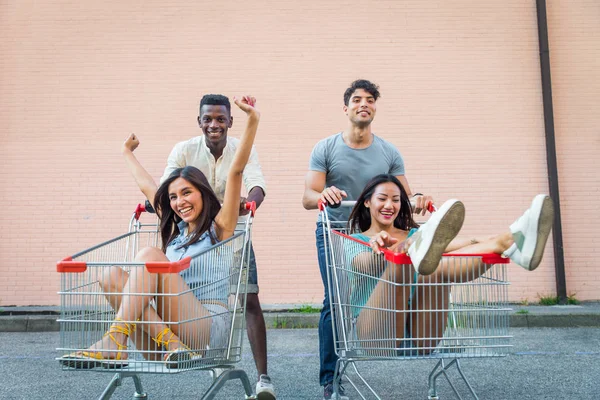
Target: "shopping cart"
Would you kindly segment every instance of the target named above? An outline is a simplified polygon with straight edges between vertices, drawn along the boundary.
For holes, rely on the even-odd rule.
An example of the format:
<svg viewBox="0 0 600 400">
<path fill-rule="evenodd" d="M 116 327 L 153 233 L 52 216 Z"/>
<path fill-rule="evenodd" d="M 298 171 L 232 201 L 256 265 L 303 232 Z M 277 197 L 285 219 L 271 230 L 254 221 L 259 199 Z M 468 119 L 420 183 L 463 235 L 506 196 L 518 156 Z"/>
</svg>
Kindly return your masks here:
<svg viewBox="0 0 600 400">
<path fill-rule="evenodd" d="M 60 307 L 60 335 L 59 360 L 64 370 L 77 371 L 83 370 L 114 373 L 113 377 L 99 399 L 109 399 L 125 377 L 132 377 L 135 387 L 134 398 L 147 398 L 139 374 L 172 374 L 196 370 L 212 370 L 213 382 L 201 398 L 212 399 L 228 380 L 241 379 L 247 398 L 255 398 L 246 372 L 233 366 L 241 360 L 245 315 L 247 273 L 252 223 L 256 207 L 254 202 L 245 206 L 251 212 L 241 220 L 233 236 L 200 253 L 176 262 L 135 262 L 135 255 L 145 247 L 157 245 L 159 240 L 158 227 L 155 217 L 142 223 L 145 207 L 139 204 L 130 220 L 129 232 L 76 254 L 57 263 L 57 271 L 61 274 Z M 145 318 L 119 321 L 131 331 L 126 348 L 119 350 L 126 360 L 83 361 L 78 355 L 100 341 L 114 321 L 128 274 L 142 272 L 144 267 L 148 270 L 147 281 L 137 286 L 145 289 L 129 293 L 131 299 L 150 299 L 140 302 Z M 165 325 L 177 333 L 188 348 L 174 361 L 165 362 L 166 349 L 162 347 L 169 338 L 167 334 L 155 342 L 147 332 L 153 332 Z M 183 288 L 178 292 L 162 292 L 155 287 L 181 271 L 203 277 L 198 284 Z M 109 351 L 97 343 L 93 351 Z M 197 329 L 208 325 L 210 334 L 197 334 L 208 331 Z M 176 310 L 173 304 L 184 304 Z M 153 318 L 157 314 L 162 321 Z"/>
<path fill-rule="evenodd" d="M 461 358 L 498 357 L 507 355 L 510 347 L 508 292 L 506 265 L 509 261 L 495 254 L 445 254 L 437 272 L 429 276 L 416 276 L 409 256 L 384 250 L 382 255 L 375 255 L 367 243 L 348 235 L 347 221 L 330 221 L 326 207 L 320 203 L 321 216 L 324 227 L 328 282 L 333 317 L 332 321 L 338 359 L 334 380 L 334 391 L 338 389 L 342 377 L 352 385 L 363 399 L 370 397 L 381 398 L 359 371 L 356 364 L 361 361 L 434 359 L 438 360 L 428 377 L 428 399 L 438 399 L 436 380 L 443 374 L 456 396 L 463 399 L 447 372 L 454 365 L 473 399 L 478 397 L 462 370 L 460 363 Z M 341 207 L 351 207 L 355 202 L 343 201 Z M 348 366 L 353 366 L 354 373 L 350 376 Z"/>
</svg>

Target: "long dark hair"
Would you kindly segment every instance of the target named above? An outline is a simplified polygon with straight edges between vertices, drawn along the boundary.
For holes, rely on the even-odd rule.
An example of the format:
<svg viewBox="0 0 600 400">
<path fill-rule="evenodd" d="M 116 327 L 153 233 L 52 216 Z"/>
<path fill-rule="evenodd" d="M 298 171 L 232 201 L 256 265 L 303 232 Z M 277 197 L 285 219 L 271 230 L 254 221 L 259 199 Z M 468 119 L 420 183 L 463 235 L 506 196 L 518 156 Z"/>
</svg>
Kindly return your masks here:
<svg viewBox="0 0 600 400">
<path fill-rule="evenodd" d="M 388 174 L 381 174 L 372 178 L 366 185 L 362 192 L 357 199 L 348 221 L 351 233 L 358 231 L 356 230 L 365 231 L 371 227 L 371 217 L 369 209 L 364 205 L 365 201 L 371 199 L 376 187 L 381 184 L 390 182 L 395 184 L 400 190 L 401 199 L 400 200 L 400 209 L 398 214 L 393 223 L 397 229 L 406 230 L 420 227 L 413 219 L 411 204 L 405 189 L 400 182 L 394 175 Z"/>
<path fill-rule="evenodd" d="M 208 231 L 212 244 L 216 243 L 217 239 L 210 228 L 221 207 L 219 200 L 210 186 L 206 177 L 200 170 L 192 166 L 188 166 L 174 170 L 165 181 L 161 184 L 156 193 L 154 201 L 154 206 L 160 221 L 160 231 L 162 242 L 162 250 L 166 251 L 167 245 L 176 237 L 180 234 L 177 224 L 182 220 L 171 208 L 168 188 L 171 183 L 180 177 L 191 183 L 194 187 L 200 191 L 203 204 L 202 210 L 198 218 L 196 229 L 192 232 L 189 240 L 182 245 L 188 245 L 197 241 L 204 232 Z"/>
</svg>

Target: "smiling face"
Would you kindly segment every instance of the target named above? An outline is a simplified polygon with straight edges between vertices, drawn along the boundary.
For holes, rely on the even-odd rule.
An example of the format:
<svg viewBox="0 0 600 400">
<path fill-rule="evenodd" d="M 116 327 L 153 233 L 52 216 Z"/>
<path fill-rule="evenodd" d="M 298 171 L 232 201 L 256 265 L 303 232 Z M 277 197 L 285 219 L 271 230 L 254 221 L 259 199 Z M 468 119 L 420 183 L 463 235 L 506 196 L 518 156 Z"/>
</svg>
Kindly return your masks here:
<svg viewBox="0 0 600 400">
<path fill-rule="evenodd" d="M 169 197 L 170 201 L 170 205 L 174 212 L 184 221 L 188 224 L 188 232 L 194 231 L 196 227 L 196 222 L 199 217 L 203 208 L 203 202 L 201 192 L 197 188 L 184 178 L 179 177 L 172 182 L 168 188 Z"/>
<path fill-rule="evenodd" d="M 214 148 L 224 147 L 227 141 L 227 131 L 232 126 L 233 118 L 225 105 L 203 105 L 200 110 L 200 115 L 198 118 L 199 125 L 202 130 L 205 137 L 207 145 Z"/>
<path fill-rule="evenodd" d="M 401 192 L 399 187 L 392 182 L 385 182 L 376 186 L 372 196 L 364 203 L 367 208 L 369 208 L 371 219 L 371 225 L 376 224 L 382 228 L 386 228 L 393 225 L 394 221 L 398 215 L 401 205 Z"/>
<path fill-rule="evenodd" d="M 376 101 L 374 96 L 364 89 L 357 89 L 351 95 L 347 105 L 344 106 L 344 111 L 350 120 L 352 124 L 360 128 L 364 128 L 370 125 L 374 118 L 376 113 Z"/>
</svg>

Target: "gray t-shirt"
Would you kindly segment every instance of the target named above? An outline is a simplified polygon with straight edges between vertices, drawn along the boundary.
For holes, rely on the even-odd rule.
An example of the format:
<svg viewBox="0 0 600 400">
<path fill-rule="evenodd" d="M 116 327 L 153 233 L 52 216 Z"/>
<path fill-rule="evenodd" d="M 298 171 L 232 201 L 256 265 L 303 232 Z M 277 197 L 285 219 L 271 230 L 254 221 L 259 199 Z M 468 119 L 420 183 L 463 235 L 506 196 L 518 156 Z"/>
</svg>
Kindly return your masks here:
<svg viewBox="0 0 600 400">
<path fill-rule="evenodd" d="M 389 142 L 374 135 L 372 144 L 368 147 L 363 149 L 354 149 L 348 146 L 343 140 L 342 133 L 338 133 L 322 140 L 317 143 L 312 151 L 309 163 L 309 170 L 322 172 L 326 173 L 326 187 L 333 186 L 346 191 L 348 197 L 344 200 L 356 200 L 369 180 L 379 174 L 405 175 L 403 158 L 397 148 Z M 328 209 L 330 220 L 335 221 L 347 221 L 351 210 L 347 207 L 341 207 L 336 209 Z"/>
</svg>

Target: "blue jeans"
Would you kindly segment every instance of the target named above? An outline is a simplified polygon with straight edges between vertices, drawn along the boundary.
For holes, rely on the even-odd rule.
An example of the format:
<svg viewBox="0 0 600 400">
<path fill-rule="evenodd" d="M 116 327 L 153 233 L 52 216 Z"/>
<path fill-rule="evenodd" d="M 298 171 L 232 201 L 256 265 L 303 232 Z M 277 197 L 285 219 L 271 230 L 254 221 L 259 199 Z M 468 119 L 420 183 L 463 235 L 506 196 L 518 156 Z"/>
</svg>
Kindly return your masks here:
<svg viewBox="0 0 600 400">
<path fill-rule="evenodd" d="M 323 224 L 317 221 L 317 227 L 315 232 L 319 266 L 324 288 L 324 299 L 320 317 L 318 330 L 319 338 L 320 373 L 319 374 L 321 387 L 333 381 L 336 364 L 338 357 L 335 352 L 335 346 L 333 333 L 332 316 L 328 286 L 327 274 L 327 270 L 323 229 Z"/>
</svg>

